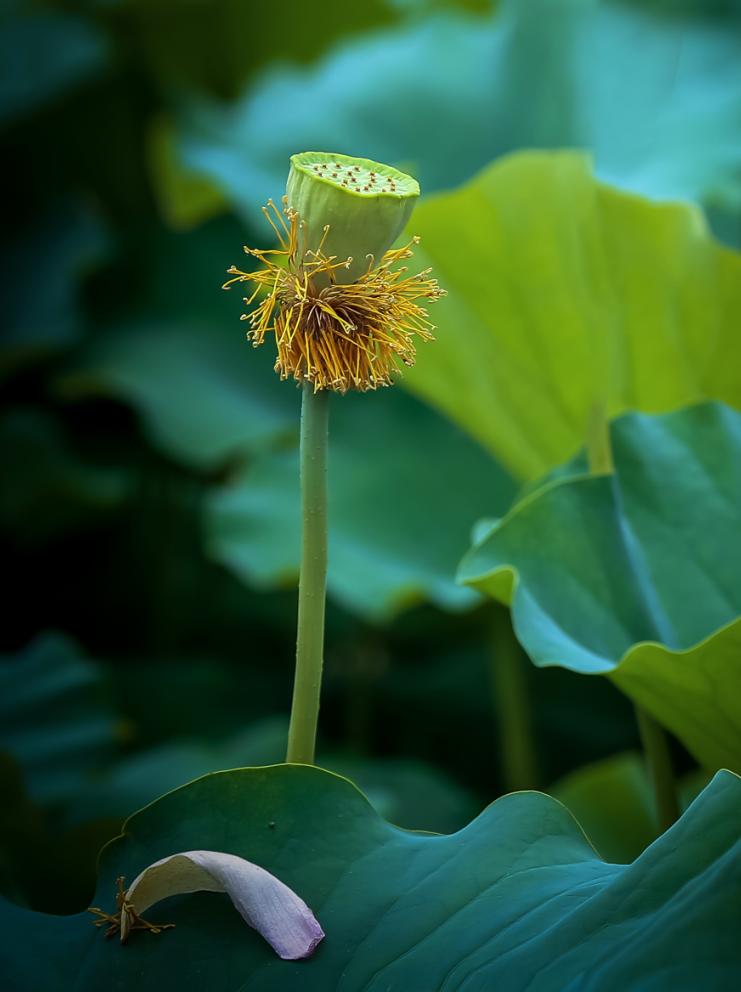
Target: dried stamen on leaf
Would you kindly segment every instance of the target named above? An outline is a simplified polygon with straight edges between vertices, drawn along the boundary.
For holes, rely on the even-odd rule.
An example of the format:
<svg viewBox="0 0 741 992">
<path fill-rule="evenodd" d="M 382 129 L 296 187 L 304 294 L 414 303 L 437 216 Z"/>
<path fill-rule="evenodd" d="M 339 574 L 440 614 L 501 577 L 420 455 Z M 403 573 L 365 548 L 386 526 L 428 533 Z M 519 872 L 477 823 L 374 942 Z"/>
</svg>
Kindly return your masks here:
<svg viewBox="0 0 741 992">
<path fill-rule="evenodd" d="M 121 943 L 127 939 L 129 931 L 144 930 L 154 934 L 158 934 L 165 930 L 174 928 L 175 924 L 155 924 L 145 920 L 137 914 L 131 903 L 127 901 L 124 885 L 124 877 L 120 876 L 117 880 L 117 886 L 116 899 L 117 911 L 115 915 L 107 913 L 98 907 L 90 907 L 87 911 L 99 918 L 93 922 L 96 927 L 107 926 L 104 936 L 108 939 L 121 932 Z M 126 932 L 124 933 L 124 919 L 126 923 Z"/>
</svg>

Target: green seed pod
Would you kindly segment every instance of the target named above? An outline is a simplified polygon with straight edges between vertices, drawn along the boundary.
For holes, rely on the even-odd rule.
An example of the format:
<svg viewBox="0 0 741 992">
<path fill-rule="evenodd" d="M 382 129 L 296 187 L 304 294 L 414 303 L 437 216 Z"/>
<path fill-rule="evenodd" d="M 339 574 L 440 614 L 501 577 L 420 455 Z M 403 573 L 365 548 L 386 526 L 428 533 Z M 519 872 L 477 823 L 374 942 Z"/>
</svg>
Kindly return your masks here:
<svg viewBox="0 0 741 992">
<path fill-rule="evenodd" d="M 413 178 L 391 167 L 365 159 L 319 152 L 306 152 L 292 156 L 287 186 L 288 205 L 298 213 L 301 224 L 300 252 L 317 249 L 324 238 L 323 251 L 326 256 L 336 256 L 338 261 L 352 257 L 350 267 L 335 270 L 336 282 L 348 283 L 355 280 L 367 270 L 370 256 L 378 263 L 406 225 L 419 192 L 419 185 Z M 330 227 L 325 237 L 326 225 Z"/>
</svg>

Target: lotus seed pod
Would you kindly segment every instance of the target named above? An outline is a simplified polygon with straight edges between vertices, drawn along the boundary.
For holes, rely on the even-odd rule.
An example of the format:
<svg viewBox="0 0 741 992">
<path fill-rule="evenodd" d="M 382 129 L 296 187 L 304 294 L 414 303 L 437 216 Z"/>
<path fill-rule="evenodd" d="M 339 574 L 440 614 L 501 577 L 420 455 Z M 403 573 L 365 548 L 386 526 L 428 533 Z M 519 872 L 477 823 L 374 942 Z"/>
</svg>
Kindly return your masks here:
<svg viewBox="0 0 741 992">
<path fill-rule="evenodd" d="M 391 167 L 365 159 L 319 152 L 306 152 L 292 156 L 287 186 L 288 205 L 298 213 L 301 224 L 299 251 L 301 256 L 307 249 L 316 250 L 321 244 L 324 256 L 336 256 L 337 260 L 352 259 L 349 268 L 336 269 L 335 282 L 350 283 L 368 270 L 371 255 L 376 265 L 405 227 L 419 193 L 418 183 L 411 177 Z"/>
</svg>

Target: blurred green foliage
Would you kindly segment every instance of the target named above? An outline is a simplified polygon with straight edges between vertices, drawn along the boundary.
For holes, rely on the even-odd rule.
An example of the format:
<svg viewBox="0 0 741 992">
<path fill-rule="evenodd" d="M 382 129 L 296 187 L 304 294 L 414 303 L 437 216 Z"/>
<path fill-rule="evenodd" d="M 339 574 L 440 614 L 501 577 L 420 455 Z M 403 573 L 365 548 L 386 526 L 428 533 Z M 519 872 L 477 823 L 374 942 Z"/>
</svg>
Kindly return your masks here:
<svg viewBox="0 0 741 992">
<path fill-rule="evenodd" d="M 206 99 L 190 101 L 175 112 L 177 144 L 184 168 L 218 183 L 246 218 L 256 218 L 256 205 L 281 189 L 285 160 L 296 144 L 351 153 L 360 148 L 379 161 L 397 161 L 412 169 L 428 192 L 457 185 L 500 155 L 521 148 L 581 147 L 593 152 L 599 177 L 630 190 L 658 198 L 694 199 L 714 208 L 726 230 L 738 232 L 741 191 L 739 180 L 738 120 L 741 113 L 741 40 L 737 23 L 697 3 L 692 21 L 663 17 L 652 6 L 590 0 L 501 0 L 493 17 L 451 10 L 344 41 L 309 68 L 277 65 L 261 74 L 235 103 Z M 157 183 L 162 199 L 169 200 L 168 174 Z"/>
<path fill-rule="evenodd" d="M 454 582 L 455 569 L 472 521 L 485 512 L 504 512 L 515 493 L 515 484 L 504 471 L 463 434 L 397 389 L 374 399 L 372 423 L 368 423 L 368 398 L 359 394 L 339 398 L 334 402 L 329 472 L 332 481 L 330 501 L 329 588 L 334 598 L 354 613 L 377 623 L 423 599 L 452 610 L 465 609 L 479 600 Z M 297 451 L 295 447 L 255 458 L 237 477 L 216 491 L 208 503 L 205 520 L 207 546 L 212 556 L 258 587 L 297 580 L 300 525 Z M 458 481 L 452 488 L 441 484 L 443 473 Z"/>
<path fill-rule="evenodd" d="M 6 216 L 1 239 L 3 292 L 0 534 L 8 578 L 2 630 L 4 845 L 0 882 L 14 900 L 57 913 L 81 909 L 91 897 L 96 851 L 130 813 L 163 792 L 214 768 L 279 760 L 290 694 L 295 615 L 297 391 L 273 377 L 269 350 L 251 351 L 243 340 L 239 297 L 218 292 L 242 244 L 266 241 L 258 208 L 267 196 L 281 196 L 289 153 L 313 145 L 386 159 L 418 173 L 427 192 L 454 187 L 509 150 L 577 146 L 593 153 L 598 178 L 659 199 L 683 198 L 705 208 L 716 233 L 737 244 L 741 203 L 741 37 L 738 4 L 674 2 L 379 0 L 268 5 L 200 0 L 6 0 L 0 11 L 0 119 L 6 180 Z M 453 582 L 475 520 L 505 514 L 519 484 L 574 452 L 580 436 L 575 414 L 564 427 L 538 385 L 529 398 L 501 351 L 461 358 L 473 323 L 462 307 L 456 268 L 475 273 L 490 338 L 529 332 L 495 296 L 500 273 L 489 254 L 496 230 L 536 313 L 545 252 L 553 253 L 555 279 L 572 287 L 582 274 L 574 244 L 575 196 L 635 205 L 620 231 L 621 251 L 641 271 L 645 218 L 680 218 L 661 238 L 667 286 L 699 294 L 693 310 L 720 308 L 726 295 L 712 261 L 725 253 L 702 231 L 695 208 L 656 207 L 596 184 L 582 165 L 573 186 L 563 190 L 560 214 L 532 177 L 510 200 L 470 208 L 476 237 L 451 243 L 459 212 L 436 240 L 431 221 L 451 200 L 431 199 L 416 215 L 450 298 L 440 313 L 440 341 L 423 349 L 412 391 L 338 399 L 332 414 L 332 566 L 320 761 L 357 780 L 385 816 L 406 826 L 453 831 L 504 790 L 489 633 L 504 615 Z M 539 759 L 540 787 L 637 744 L 630 706 L 609 683 L 553 669 L 532 671 L 528 680 Z M 434 396 L 449 422 L 418 398 L 436 362 L 438 384 L 457 391 L 457 403 Z M 584 380 L 565 363 L 557 385 L 568 403 L 583 399 Z M 653 829 L 648 813 L 632 834 L 634 854 Z M 613 795 L 614 768 L 589 773 L 606 787 Z M 668 335 L 679 331 L 672 303 L 664 303 Z M 737 366 L 723 349 L 719 364 L 730 382 Z M 602 212 L 589 230 L 596 244 L 604 237 Z M 508 390 L 526 400 L 500 412 Z M 691 758 L 677 745 L 677 766 L 690 770 Z M 528 356 L 531 369 L 546 365 L 543 350 Z"/>
</svg>

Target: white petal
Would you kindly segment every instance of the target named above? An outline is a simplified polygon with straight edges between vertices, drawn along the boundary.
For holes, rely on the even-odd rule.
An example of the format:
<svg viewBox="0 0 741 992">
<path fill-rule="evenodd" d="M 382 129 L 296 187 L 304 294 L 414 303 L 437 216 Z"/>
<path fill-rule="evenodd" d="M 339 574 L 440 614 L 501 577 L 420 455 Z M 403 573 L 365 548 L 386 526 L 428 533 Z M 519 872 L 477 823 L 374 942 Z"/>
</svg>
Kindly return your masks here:
<svg viewBox="0 0 741 992">
<path fill-rule="evenodd" d="M 245 921 L 262 935 L 282 959 L 292 960 L 309 957 L 324 936 L 324 932 L 311 911 L 300 897 L 281 881 L 261 867 L 234 855 L 210 851 L 189 851 L 176 854 L 156 862 L 140 873 L 127 890 L 126 901 L 139 916 L 158 901 L 173 895 L 204 891 L 225 892 Z M 126 940 L 130 922 L 124 909 L 121 921 L 121 939 Z"/>
</svg>

